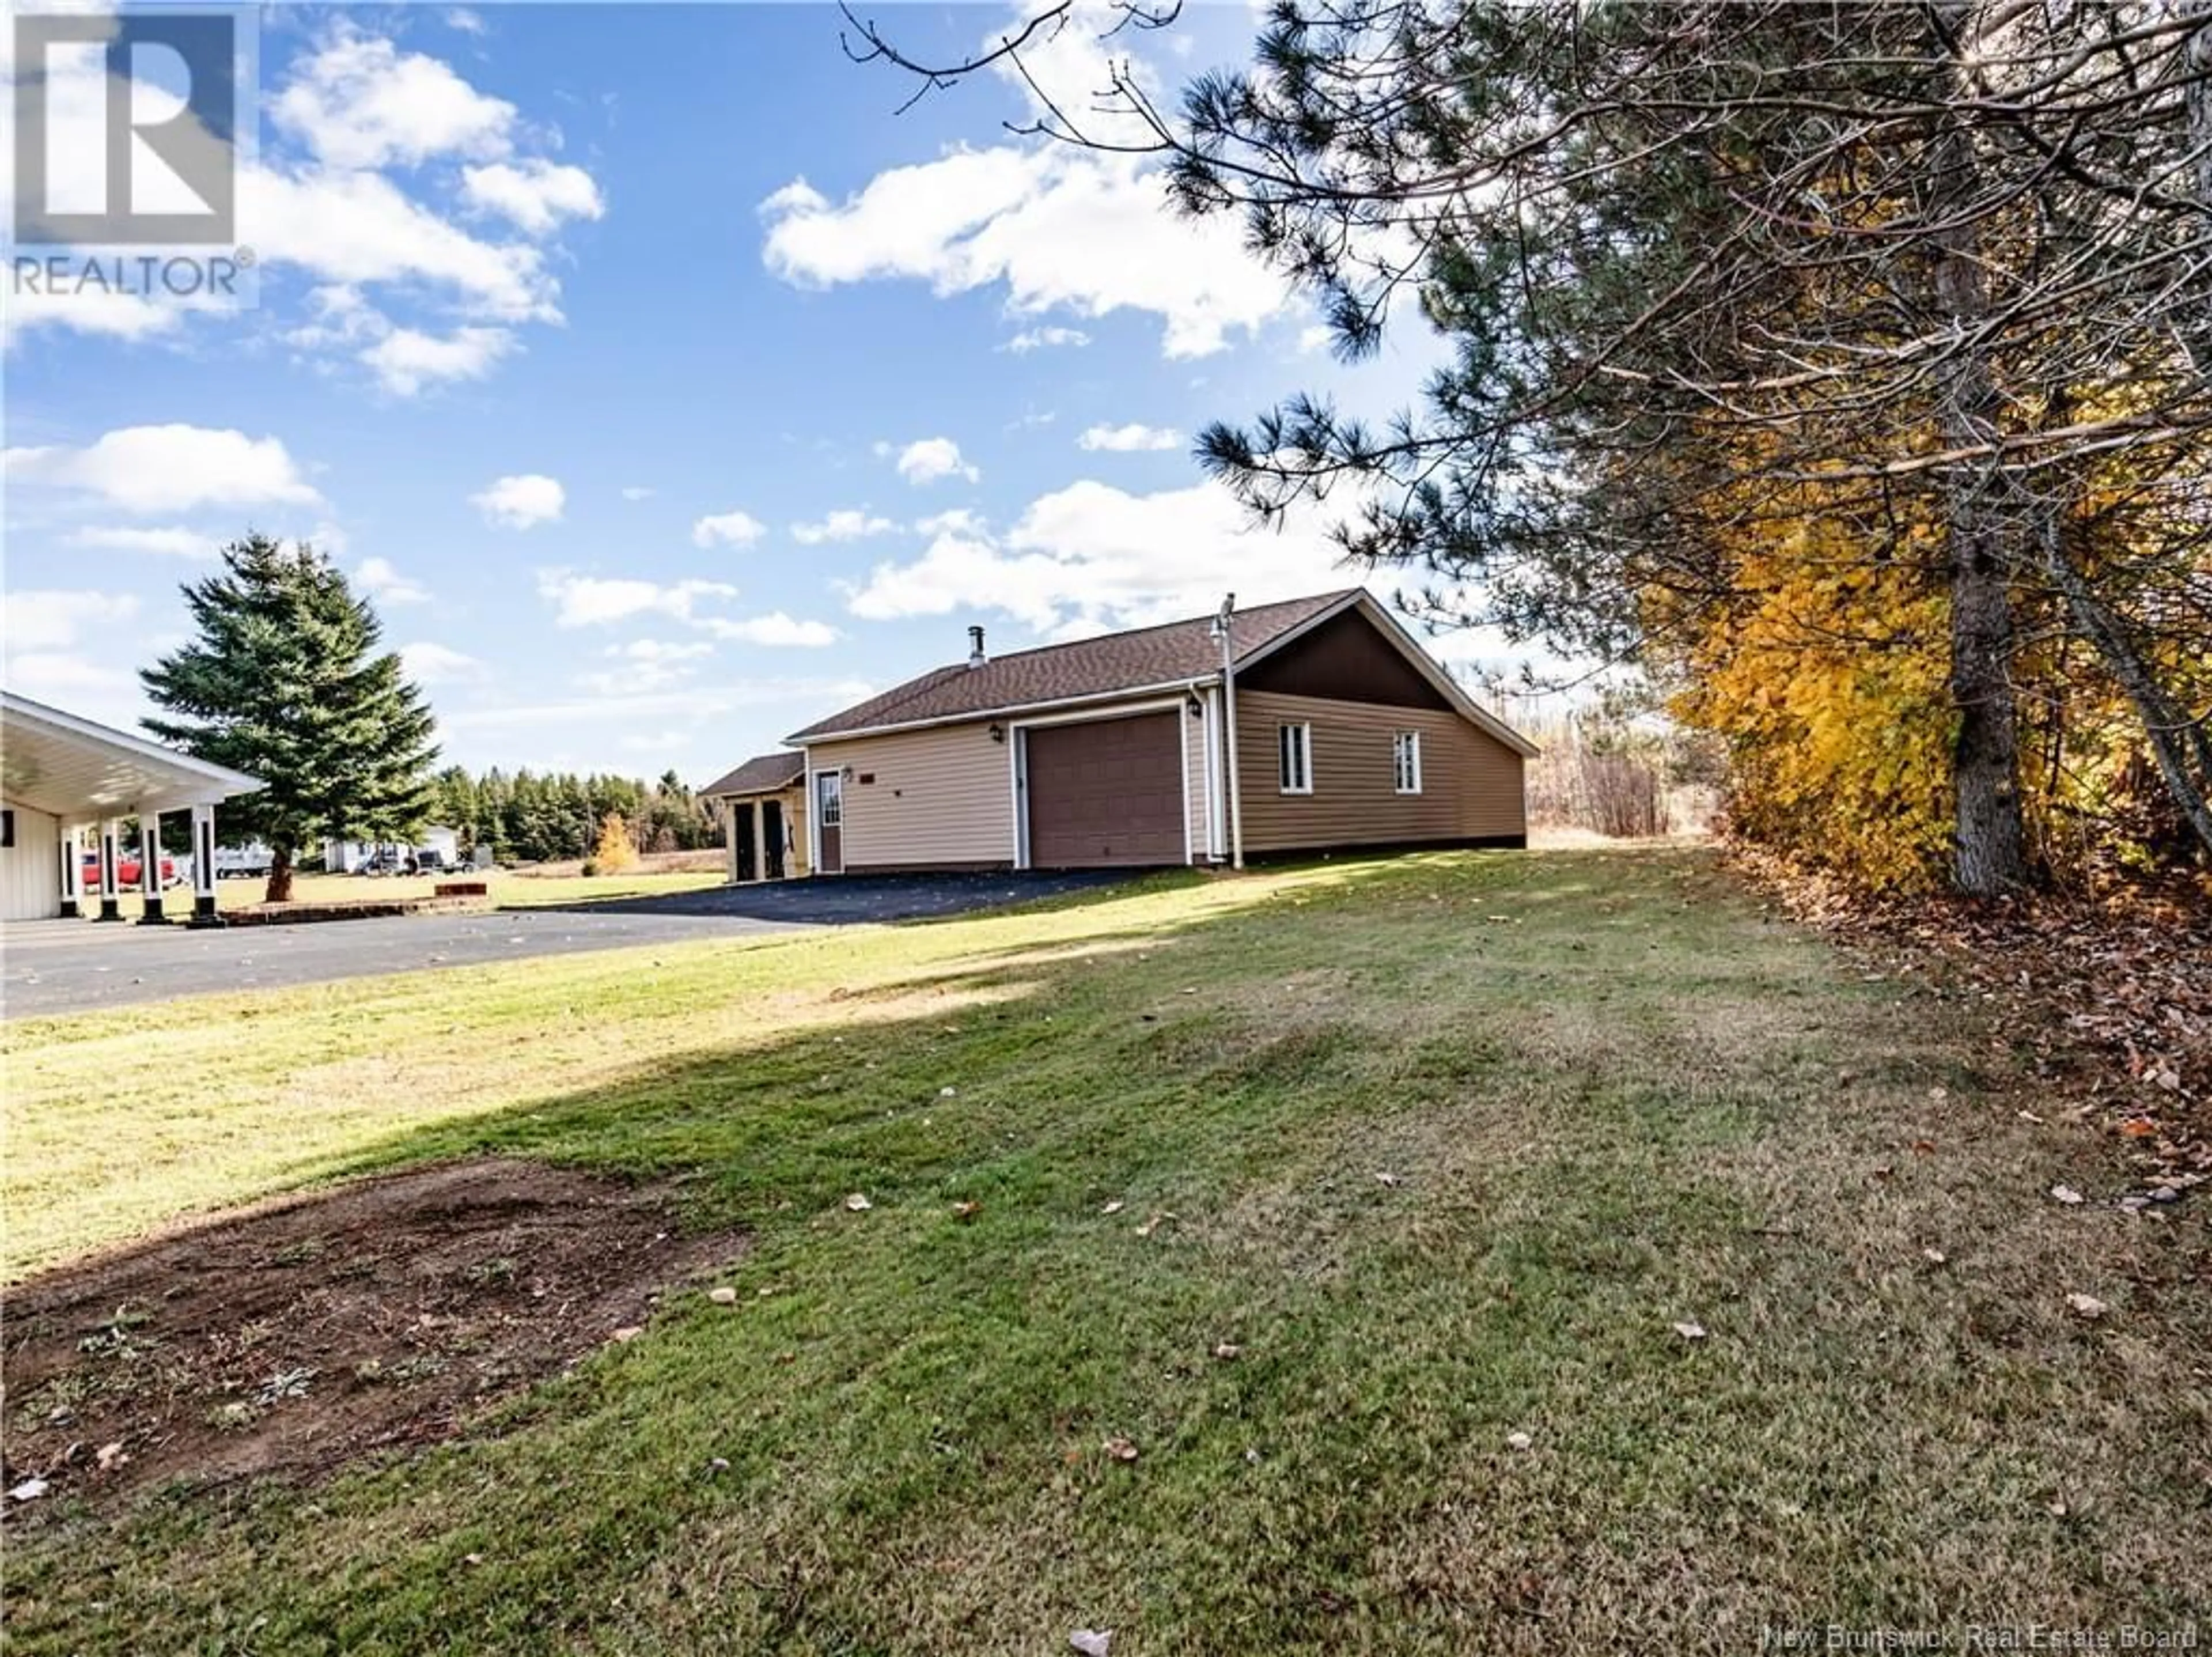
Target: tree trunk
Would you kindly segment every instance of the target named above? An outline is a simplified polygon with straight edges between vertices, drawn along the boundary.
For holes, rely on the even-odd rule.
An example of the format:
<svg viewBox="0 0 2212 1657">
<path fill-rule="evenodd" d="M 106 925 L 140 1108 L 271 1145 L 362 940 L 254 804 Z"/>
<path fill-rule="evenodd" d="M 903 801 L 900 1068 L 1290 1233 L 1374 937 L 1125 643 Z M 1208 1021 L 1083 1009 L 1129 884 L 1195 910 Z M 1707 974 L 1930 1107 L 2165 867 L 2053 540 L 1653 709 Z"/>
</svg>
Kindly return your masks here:
<svg viewBox="0 0 2212 1657">
<path fill-rule="evenodd" d="M 273 845 L 270 874 L 264 901 L 271 904 L 284 903 L 291 900 L 294 875 L 293 851 L 289 845 L 281 844 Z"/>
<path fill-rule="evenodd" d="M 2188 122 L 2186 142 L 2194 157 L 2194 194 L 2208 226 L 2212 226 L 2212 0 L 2185 0 L 2179 14 L 2195 27 L 2184 58 L 2185 72 L 2191 76 L 2185 92 Z M 2212 307 L 2200 302 L 2193 308 L 2193 322 L 2185 314 L 2178 329 L 2199 374 L 2212 374 Z"/>
<path fill-rule="evenodd" d="M 2045 571 L 2068 606 L 2076 634 L 2087 641 L 2135 708 L 2169 792 L 2208 854 L 2212 854 L 2212 801 L 2208 801 L 2208 788 L 2212 788 L 2212 739 L 2201 719 L 2193 718 L 2167 692 L 2136 647 L 2124 618 L 2106 604 L 2069 557 L 2056 523 L 2045 532 Z"/>
<path fill-rule="evenodd" d="M 1947 490 L 1952 694 L 1959 722 L 1952 759 L 1955 807 L 1954 879 L 1961 892 L 1978 896 L 1998 895 L 2029 883 L 2019 777 L 2018 725 L 2010 668 L 2014 646 L 2008 539 L 2020 529 L 1997 460 L 1960 462 L 1951 472 Z M 1954 450 L 1987 442 L 1997 436 L 1999 401 L 1984 344 L 1972 336 L 1986 319 L 1990 300 L 1979 259 L 1978 229 L 1971 216 L 1979 176 L 1971 137 L 1962 125 L 1948 120 L 1929 147 L 1935 180 L 1929 210 L 1937 225 L 1934 281 L 1937 308 L 1955 337 L 1939 381 L 1938 415 L 1943 446 Z M 1951 90 L 1962 97 L 1966 92 L 1957 55 L 1976 26 L 1976 5 L 1955 4 L 1941 8 L 1938 47 L 1953 63 Z"/>
</svg>

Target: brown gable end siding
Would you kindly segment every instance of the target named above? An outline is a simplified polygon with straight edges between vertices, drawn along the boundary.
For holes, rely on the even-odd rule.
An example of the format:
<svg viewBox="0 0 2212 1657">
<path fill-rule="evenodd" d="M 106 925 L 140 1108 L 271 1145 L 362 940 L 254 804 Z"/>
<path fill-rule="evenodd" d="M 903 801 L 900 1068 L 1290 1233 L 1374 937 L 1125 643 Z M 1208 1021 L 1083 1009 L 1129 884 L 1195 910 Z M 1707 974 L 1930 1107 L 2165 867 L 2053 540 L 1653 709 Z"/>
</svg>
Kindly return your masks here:
<svg viewBox="0 0 2212 1657">
<path fill-rule="evenodd" d="M 1329 618 L 1238 673 L 1239 691 L 1271 691 L 1352 702 L 1449 710 L 1452 704 L 1376 627 L 1366 614 L 1356 609 Z"/>
<path fill-rule="evenodd" d="M 1029 707 L 1179 683 L 1217 674 L 1220 667 L 1220 644 L 1211 637 L 1211 615 L 992 658 L 977 668 L 961 664 L 933 671 L 794 734 L 793 742 L 820 742 L 842 733 Z M 1240 656 L 1258 649 L 1349 597 L 1348 589 L 1237 612 L 1232 637 Z"/>
<path fill-rule="evenodd" d="M 1526 833 L 1522 765 L 1520 755 L 1455 713 L 1240 690 L 1237 702 L 1244 847 L 1251 854 L 1332 846 L 1396 845 L 1508 838 Z M 1295 796 L 1279 793 L 1277 732 L 1281 723 L 1310 723 L 1312 793 Z M 1424 793 L 1403 796 L 1394 790 L 1393 734 L 1407 729 L 1422 734 Z"/>
</svg>

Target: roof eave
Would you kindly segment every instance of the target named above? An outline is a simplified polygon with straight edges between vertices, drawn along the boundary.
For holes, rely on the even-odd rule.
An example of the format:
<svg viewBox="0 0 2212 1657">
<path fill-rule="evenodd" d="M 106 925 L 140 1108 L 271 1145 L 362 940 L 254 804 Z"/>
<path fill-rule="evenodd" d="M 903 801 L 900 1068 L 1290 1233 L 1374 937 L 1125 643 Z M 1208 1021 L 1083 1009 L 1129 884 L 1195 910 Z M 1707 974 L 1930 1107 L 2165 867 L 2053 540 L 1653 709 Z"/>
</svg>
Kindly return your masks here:
<svg viewBox="0 0 2212 1657">
<path fill-rule="evenodd" d="M 783 739 L 787 743 L 808 746 L 946 726 L 1019 717 L 1026 714 L 1073 707 L 1104 705 L 1178 690 L 1200 688 L 1218 684 L 1221 676 L 1216 672 L 1074 697 L 1025 701 L 925 719 L 826 731 L 810 728 Z"/>
</svg>

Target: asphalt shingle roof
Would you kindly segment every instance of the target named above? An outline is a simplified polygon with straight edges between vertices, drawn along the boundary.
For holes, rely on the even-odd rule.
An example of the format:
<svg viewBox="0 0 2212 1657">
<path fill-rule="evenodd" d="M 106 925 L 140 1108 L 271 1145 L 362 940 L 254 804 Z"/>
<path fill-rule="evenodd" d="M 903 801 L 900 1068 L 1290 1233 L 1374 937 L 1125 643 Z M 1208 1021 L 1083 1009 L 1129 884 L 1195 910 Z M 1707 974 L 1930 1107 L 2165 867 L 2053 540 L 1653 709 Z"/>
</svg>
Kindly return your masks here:
<svg viewBox="0 0 2212 1657">
<path fill-rule="evenodd" d="M 960 664 L 938 668 L 807 727 L 787 740 L 797 743 L 868 729 L 977 715 L 1208 677 L 1220 670 L 1220 649 L 1210 632 L 1214 618 L 1210 615 L 994 657 L 978 667 Z M 1358 590 L 1346 589 L 1237 611 L 1232 634 L 1240 661 Z"/>
<path fill-rule="evenodd" d="M 706 796 L 723 796 L 774 792 L 797 783 L 803 769 L 803 755 L 794 752 L 767 754 L 750 758 L 700 792 Z"/>
</svg>

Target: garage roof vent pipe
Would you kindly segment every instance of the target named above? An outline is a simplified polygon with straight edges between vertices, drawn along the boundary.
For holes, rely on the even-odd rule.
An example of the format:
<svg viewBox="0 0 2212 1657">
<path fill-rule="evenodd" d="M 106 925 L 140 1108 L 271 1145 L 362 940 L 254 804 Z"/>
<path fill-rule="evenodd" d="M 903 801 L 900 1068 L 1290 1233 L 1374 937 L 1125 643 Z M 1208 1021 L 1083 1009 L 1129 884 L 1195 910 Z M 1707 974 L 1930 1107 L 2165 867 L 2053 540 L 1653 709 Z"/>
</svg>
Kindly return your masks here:
<svg viewBox="0 0 2212 1657">
<path fill-rule="evenodd" d="M 971 646 L 968 665 L 971 669 L 984 667 L 988 659 L 985 649 L 985 632 L 982 625 L 977 624 L 968 628 Z"/>
</svg>

